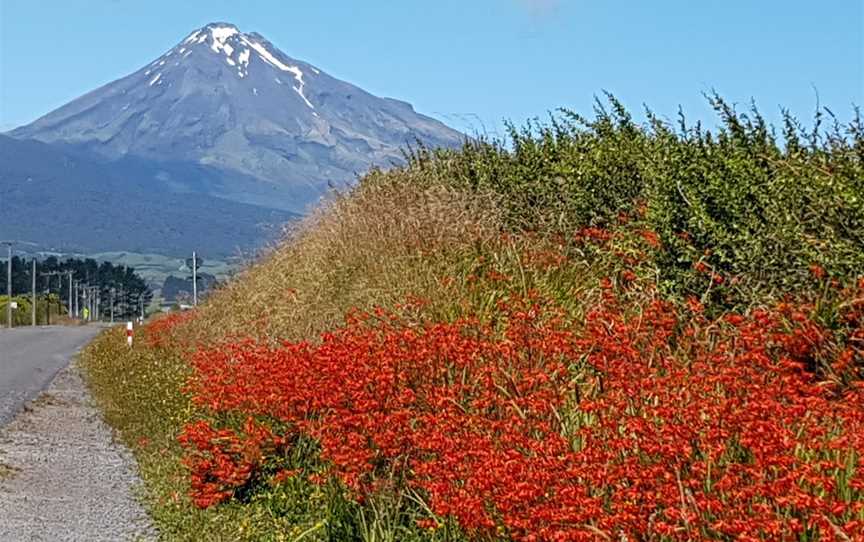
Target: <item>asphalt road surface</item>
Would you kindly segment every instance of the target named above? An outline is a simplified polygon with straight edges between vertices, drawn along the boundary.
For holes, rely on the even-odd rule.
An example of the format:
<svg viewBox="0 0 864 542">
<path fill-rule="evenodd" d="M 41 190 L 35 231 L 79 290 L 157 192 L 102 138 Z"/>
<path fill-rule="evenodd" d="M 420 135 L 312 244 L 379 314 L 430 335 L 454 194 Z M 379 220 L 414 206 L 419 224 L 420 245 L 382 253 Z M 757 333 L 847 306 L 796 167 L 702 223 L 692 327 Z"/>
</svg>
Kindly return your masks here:
<svg viewBox="0 0 864 542">
<path fill-rule="evenodd" d="M 8 423 L 26 402 L 36 397 L 52 380 L 59 371 L 68 365 L 75 353 L 92 339 L 102 328 L 98 326 L 85 326 L 26 327 L 0 330 L 0 427 Z"/>
</svg>

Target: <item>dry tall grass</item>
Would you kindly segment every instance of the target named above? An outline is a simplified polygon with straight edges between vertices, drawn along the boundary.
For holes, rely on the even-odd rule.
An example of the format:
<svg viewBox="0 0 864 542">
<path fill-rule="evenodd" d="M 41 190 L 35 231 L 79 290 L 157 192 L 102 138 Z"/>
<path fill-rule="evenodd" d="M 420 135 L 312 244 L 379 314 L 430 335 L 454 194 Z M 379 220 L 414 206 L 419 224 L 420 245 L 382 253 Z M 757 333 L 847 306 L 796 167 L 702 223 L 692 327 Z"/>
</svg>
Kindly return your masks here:
<svg viewBox="0 0 864 542">
<path fill-rule="evenodd" d="M 272 339 L 309 339 L 343 321 L 346 311 L 353 308 L 365 309 L 404 302 L 408 295 L 423 297 L 433 303 L 450 299 L 442 280 L 473 255 L 498 242 L 502 226 L 500 213 L 493 196 L 472 195 L 442 186 L 422 186 L 407 179 L 411 172 L 368 175 L 351 194 L 336 196 L 306 219 L 286 231 L 286 238 L 258 263 L 247 269 L 211 298 L 191 324 L 191 337 L 206 340 L 235 335 Z"/>
</svg>

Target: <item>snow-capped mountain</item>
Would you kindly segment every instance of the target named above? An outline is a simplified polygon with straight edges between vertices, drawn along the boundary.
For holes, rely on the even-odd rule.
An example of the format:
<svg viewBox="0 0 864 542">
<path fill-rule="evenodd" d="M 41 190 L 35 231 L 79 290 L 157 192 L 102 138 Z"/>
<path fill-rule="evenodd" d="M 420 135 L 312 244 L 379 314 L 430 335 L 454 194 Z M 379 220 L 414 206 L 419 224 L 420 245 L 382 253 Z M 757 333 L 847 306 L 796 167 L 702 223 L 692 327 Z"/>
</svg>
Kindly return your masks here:
<svg viewBox="0 0 864 542">
<path fill-rule="evenodd" d="M 213 22 L 191 33 L 170 50 L 132 74 L 93 91 L 8 134 L 16 138 L 39 140 L 110 161 L 145 163 L 154 180 L 176 192 L 200 193 L 271 208 L 302 211 L 324 193 L 328 186 L 350 182 L 373 165 L 386 166 L 401 160 L 401 148 L 418 141 L 428 146 L 458 146 L 463 136 L 432 118 L 416 113 L 410 104 L 370 94 L 307 63 L 287 56 L 261 35 L 241 32 L 235 25 Z"/>
</svg>

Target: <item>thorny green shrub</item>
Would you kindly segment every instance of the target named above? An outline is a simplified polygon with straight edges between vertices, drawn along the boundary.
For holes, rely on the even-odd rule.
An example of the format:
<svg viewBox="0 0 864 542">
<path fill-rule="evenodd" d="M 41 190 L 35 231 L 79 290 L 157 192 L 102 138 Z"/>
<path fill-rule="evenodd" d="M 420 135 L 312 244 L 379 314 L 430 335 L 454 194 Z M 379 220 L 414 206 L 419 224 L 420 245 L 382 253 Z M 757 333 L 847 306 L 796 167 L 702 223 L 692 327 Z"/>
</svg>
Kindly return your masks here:
<svg viewBox="0 0 864 542">
<path fill-rule="evenodd" d="M 433 184 L 443 183 L 478 192 L 491 190 L 500 194 L 511 230 L 566 235 L 583 227 L 607 226 L 621 214 L 643 215 L 647 228 L 658 233 L 663 244 L 656 257 L 662 290 L 677 296 L 696 295 L 722 309 L 749 304 L 762 297 L 804 290 L 815 267 L 836 280 L 852 279 L 864 269 L 864 124 L 857 109 L 853 121 L 843 126 L 830 112 L 817 112 L 813 128 L 807 131 L 786 111 L 780 135 L 754 107 L 744 114 L 715 94 L 707 98 L 719 117 L 719 128 L 712 132 L 698 124 L 688 125 L 682 114 L 676 127 L 647 112 L 648 123 L 638 125 L 620 102 L 608 94 L 609 108 L 598 101 L 593 120 L 563 109 L 546 123 L 531 121 L 521 130 L 510 124 L 509 140 L 472 139 L 459 150 L 412 149 L 406 168 L 415 182 Z"/>
</svg>

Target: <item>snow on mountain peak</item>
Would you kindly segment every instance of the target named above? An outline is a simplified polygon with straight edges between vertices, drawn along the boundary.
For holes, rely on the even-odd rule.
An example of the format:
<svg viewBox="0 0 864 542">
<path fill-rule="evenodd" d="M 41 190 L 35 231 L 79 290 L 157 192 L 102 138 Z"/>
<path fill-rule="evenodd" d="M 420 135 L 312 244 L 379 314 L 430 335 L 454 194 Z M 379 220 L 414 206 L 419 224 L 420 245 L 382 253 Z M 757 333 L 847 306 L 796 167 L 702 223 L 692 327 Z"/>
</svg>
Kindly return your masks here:
<svg viewBox="0 0 864 542">
<path fill-rule="evenodd" d="M 213 29 L 210 34 L 212 38 L 211 49 L 216 52 L 224 51 L 227 57 L 230 59 L 233 52 L 233 47 L 228 42 L 228 38 L 237 34 L 236 29 L 225 28 Z"/>
<path fill-rule="evenodd" d="M 223 41 L 228 38 L 239 33 L 239 31 L 236 26 L 230 25 L 214 25 L 206 27 L 214 38 L 218 40 Z"/>
<path fill-rule="evenodd" d="M 236 69 L 237 76 L 244 79 L 248 74 L 250 61 L 253 56 L 271 68 L 290 73 L 293 77 L 296 83 L 292 88 L 300 97 L 308 108 L 316 109 L 304 92 L 307 83 L 304 79 L 304 73 L 299 66 L 280 60 L 280 56 L 285 58 L 278 50 L 274 51 L 259 40 L 257 34 L 249 34 L 243 33 L 234 25 L 227 23 L 211 23 L 193 32 L 175 48 L 185 58 L 192 51 L 185 51 L 186 48 L 201 44 L 207 45 L 214 54 L 223 55 L 226 64 Z M 318 70 L 311 68 L 314 74 L 320 74 Z M 172 50 L 165 57 L 176 51 Z"/>
<path fill-rule="evenodd" d="M 208 37 L 215 41 L 223 41 L 230 37 L 239 33 L 239 29 L 234 25 L 227 23 L 211 23 L 191 33 L 183 42 L 183 44 L 202 43 L 206 41 Z"/>
</svg>

